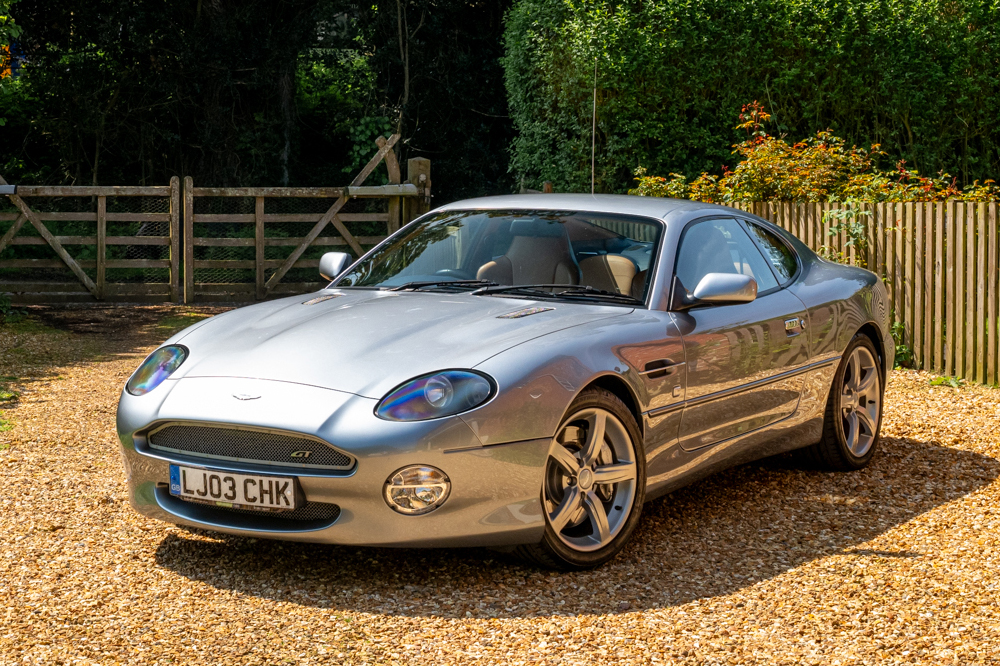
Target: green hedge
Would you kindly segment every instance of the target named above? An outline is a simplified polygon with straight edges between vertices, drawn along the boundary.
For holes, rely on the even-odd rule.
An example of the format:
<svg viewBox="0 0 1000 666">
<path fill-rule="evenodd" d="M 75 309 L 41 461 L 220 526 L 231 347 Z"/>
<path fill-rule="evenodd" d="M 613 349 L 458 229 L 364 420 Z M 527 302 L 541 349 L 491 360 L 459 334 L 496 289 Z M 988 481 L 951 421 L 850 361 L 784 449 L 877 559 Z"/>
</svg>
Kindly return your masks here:
<svg viewBox="0 0 1000 666">
<path fill-rule="evenodd" d="M 518 135 L 512 146 L 511 171 L 524 186 L 535 187 L 550 179 L 558 190 L 587 190 L 590 179 L 591 106 L 595 58 L 598 69 L 597 188 L 602 191 L 623 192 L 632 184 L 633 170 L 641 164 L 652 173 L 716 173 L 735 162 L 731 146 L 746 137 L 732 130 L 732 121 L 744 103 L 759 99 L 773 114 L 778 133 L 798 138 L 829 128 L 852 144 L 880 143 L 890 164 L 901 158 L 925 175 L 947 169 L 965 184 L 1000 174 L 1000 2 L 994 0 L 647 0 L 591 2 L 576 0 L 519 0 L 508 16 L 504 65 L 511 112 Z"/>
</svg>

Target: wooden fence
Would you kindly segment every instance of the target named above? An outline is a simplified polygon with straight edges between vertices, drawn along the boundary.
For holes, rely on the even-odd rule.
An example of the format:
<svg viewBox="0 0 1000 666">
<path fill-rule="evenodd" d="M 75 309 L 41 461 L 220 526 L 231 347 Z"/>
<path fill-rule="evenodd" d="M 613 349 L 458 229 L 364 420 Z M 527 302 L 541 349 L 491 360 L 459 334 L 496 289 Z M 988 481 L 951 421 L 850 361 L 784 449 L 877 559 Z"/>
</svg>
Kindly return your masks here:
<svg viewBox="0 0 1000 666">
<path fill-rule="evenodd" d="M 838 225 L 839 204 L 750 203 L 733 206 L 769 220 L 794 234 L 814 250 L 840 255 L 851 263 L 865 266 L 885 279 L 895 322 L 902 326 L 902 342 L 912 350 L 915 366 L 941 374 L 993 385 L 1000 379 L 998 336 L 1000 308 L 1000 254 L 998 230 L 999 204 L 950 201 L 937 203 L 890 203 L 862 205 L 860 215 L 849 218 L 866 224 L 864 243 L 848 245 L 849 235 L 844 228 L 832 234 L 830 228 Z"/>
</svg>

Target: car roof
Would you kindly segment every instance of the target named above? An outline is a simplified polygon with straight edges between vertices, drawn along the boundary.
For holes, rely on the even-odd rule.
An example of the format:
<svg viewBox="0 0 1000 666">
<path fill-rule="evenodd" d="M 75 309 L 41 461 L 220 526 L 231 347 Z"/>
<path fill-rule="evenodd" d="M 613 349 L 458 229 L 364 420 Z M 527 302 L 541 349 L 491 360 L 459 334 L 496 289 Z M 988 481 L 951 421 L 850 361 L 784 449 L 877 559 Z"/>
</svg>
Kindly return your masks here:
<svg viewBox="0 0 1000 666">
<path fill-rule="evenodd" d="M 440 211 L 477 209 L 490 210 L 523 209 L 532 210 L 545 209 L 640 215 L 662 219 L 676 211 L 717 210 L 732 213 L 733 209 L 722 206 L 687 200 L 627 195 L 589 194 L 559 194 L 529 194 L 493 196 L 462 200 L 447 204 L 436 209 Z"/>
</svg>

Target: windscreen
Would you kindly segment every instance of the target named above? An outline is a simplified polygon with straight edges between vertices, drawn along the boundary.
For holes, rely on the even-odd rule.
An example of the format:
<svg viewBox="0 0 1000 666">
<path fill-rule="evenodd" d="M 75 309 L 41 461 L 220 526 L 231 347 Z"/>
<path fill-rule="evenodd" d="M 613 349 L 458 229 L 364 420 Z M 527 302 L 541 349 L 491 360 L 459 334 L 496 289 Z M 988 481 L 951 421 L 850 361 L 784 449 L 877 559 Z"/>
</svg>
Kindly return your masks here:
<svg viewBox="0 0 1000 666">
<path fill-rule="evenodd" d="M 447 211 L 406 228 L 402 234 L 373 253 L 337 281 L 337 287 L 391 288 L 413 282 L 480 280 L 501 285 L 580 285 L 644 300 L 648 286 L 649 268 L 654 265 L 663 223 L 649 218 L 570 211 L 475 211 Z"/>
</svg>

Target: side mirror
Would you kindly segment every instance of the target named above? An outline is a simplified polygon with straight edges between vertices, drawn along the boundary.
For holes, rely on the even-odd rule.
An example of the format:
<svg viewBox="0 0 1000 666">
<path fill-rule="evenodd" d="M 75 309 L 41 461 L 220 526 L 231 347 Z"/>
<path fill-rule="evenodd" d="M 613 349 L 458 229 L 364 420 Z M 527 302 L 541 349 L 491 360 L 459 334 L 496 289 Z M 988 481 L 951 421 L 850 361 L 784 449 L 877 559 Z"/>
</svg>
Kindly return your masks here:
<svg viewBox="0 0 1000 666">
<path fill-rule="evenodd" d="M 349 264 L 351 259 L 351 255 L 341 252 L 329 252 L 322 255 L 319 264 L 319 272 L 322 277 L 327 280 L 332 281 L 343 272 L 343 271 Z"/>
<path fill-rule="evenodd" d="M 670 309 L 676 311 L 683 311 L 699 305 L 720 305 L 746 303 L 754 301 L 757 294 L 757 282 L 749 276 L 740 274 L 718 273 L 708 273 L 701 280 L 692 292 L 689 292 L 675 275 Z"/>
<path fill-rule="evenodd" d="M 722 304 L 731 304 L 752 302 L 757 297 L 757 283 L 752 277 L 740 274 L 708 273 L 702 279 L 696 287 L 692 295 L 699 303 Z"/>
</svg>

